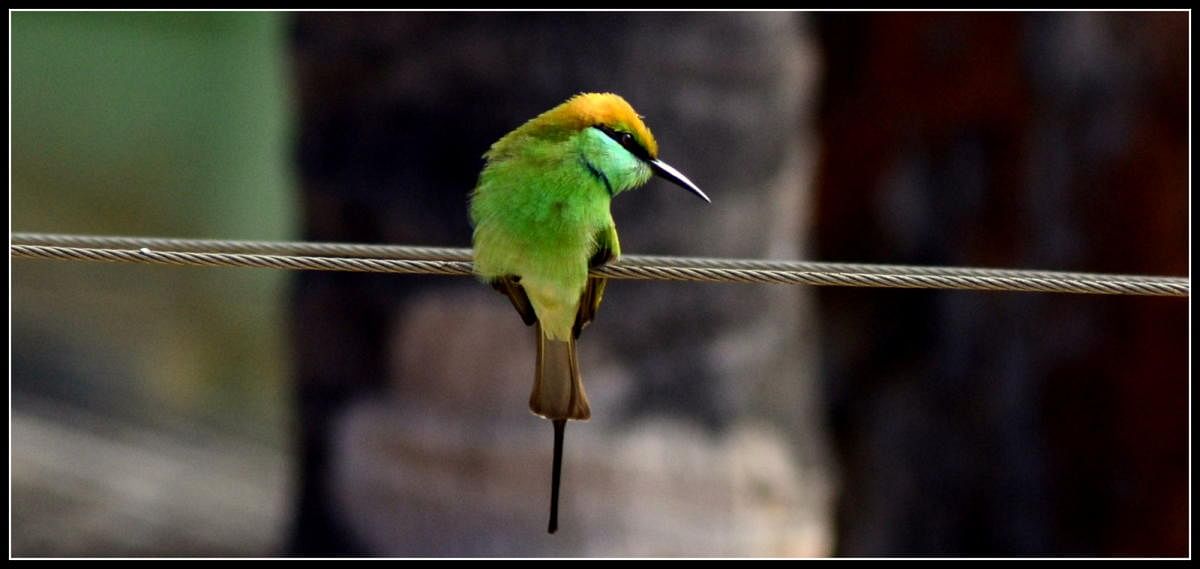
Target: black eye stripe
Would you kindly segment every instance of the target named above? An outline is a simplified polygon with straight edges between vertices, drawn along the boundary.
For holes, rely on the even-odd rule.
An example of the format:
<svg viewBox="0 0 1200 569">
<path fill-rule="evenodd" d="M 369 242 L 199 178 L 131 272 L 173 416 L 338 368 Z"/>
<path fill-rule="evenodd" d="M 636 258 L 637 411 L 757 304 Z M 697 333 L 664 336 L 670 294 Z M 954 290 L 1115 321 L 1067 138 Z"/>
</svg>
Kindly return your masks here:
<svg viewBox="0 0 1200 569">
<path fill-rule="evenodd" d="M 618 131 L 605 125 L 595 125 L 596 128 L 611 138 L 627 150 L 639 158 L 645 160 L 650 160 L 648 151 L 638 143 L 636 139 L 631 133 Z"/>
</svg>

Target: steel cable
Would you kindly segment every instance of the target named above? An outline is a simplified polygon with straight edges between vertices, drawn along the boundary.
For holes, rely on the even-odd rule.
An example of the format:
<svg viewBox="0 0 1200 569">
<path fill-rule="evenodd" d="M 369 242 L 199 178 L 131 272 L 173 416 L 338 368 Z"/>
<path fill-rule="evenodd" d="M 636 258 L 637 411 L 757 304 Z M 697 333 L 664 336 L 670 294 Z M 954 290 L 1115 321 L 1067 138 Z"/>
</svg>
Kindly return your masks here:
<svg viewBox="0 0 1200 569">
<path fill-rule="evenodd" d="M 616 279 L 746 283 L 800 284 L 830 286 L 1044 292 L 1189 297 L 1191 281 L 1185 277 L 1101 274 L 1069 272 L 863 264 L 859 263 L 825 263 L 627 255 L 619 261 L 593 270 L 594 275 Z M 301 270 L 321 270 L 413 274 L 472 275 L 471 249 L 456 248 L 322 243 L 208 240 L 13 233 L 9 252 L 12 258 L 63 259 L 169 265 L 249 267 Z"/>
</svg>

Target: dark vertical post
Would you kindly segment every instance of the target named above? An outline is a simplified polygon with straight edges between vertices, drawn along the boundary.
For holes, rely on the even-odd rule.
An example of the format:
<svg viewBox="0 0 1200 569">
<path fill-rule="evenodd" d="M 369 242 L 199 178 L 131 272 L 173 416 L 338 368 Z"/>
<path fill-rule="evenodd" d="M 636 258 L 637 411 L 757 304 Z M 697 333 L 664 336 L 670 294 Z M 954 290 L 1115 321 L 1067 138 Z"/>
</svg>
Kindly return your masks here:
<svg viewBox="0 0 1200 569">
<path fill-rule="evenodd" d="M 818 18 L 827 71 L 821 110 L 822 145 L 815 237 L 821 259 L 944 265 L 992 266 L 1180 275 L 1187 273 L 1187 13 L 917 14 L 828 14 Z M 893 292 L 828 288 L 819 291 L 829 415 L 843 475 L 838 503 L 838 553 L 846 555 L 1181 555 L 1187 552 L 1187 319 L 1183 302 L 1160 299 L 917 291 Z"/>
</svg>

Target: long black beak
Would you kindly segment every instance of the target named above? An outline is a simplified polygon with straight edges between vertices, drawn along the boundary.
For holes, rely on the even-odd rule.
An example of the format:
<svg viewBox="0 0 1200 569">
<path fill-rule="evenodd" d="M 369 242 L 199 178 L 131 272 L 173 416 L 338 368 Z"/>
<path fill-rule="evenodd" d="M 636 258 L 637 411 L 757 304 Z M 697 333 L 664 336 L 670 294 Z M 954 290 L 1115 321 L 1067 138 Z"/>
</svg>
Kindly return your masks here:
<svg viewBox="0 0 1200 569">
<path fill-rule="evenodd" d="M 695 194 L 705 201 L 711 204 L 711 199 L 683 174 L 668 164 L 656 159 L 652 159 L 648 161 L 655 174 Z"/>
</svg>

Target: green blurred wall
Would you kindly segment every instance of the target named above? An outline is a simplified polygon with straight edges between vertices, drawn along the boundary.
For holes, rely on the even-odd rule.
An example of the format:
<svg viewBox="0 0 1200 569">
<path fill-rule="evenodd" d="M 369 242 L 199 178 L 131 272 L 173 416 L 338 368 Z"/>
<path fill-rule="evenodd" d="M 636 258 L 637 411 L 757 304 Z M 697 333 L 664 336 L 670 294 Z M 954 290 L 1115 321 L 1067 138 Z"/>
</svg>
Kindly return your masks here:
<svg viewBox="0 0 1200 569">
<path fill-rule="evenodd" d="M 288 97 L 283 13 L 95 13 L 11 12 L 12 110 L 12 231 L 255 239 L 291 239 L 296 213 L 291 189 Z M 269 270 L 175 268 L 34 261 L 13 262 L 13 391 L 17 398 L 27 394 L 156 422 L 208 425 L 278 441 L 284 408 L 283 273 Z"/>
</svg>

